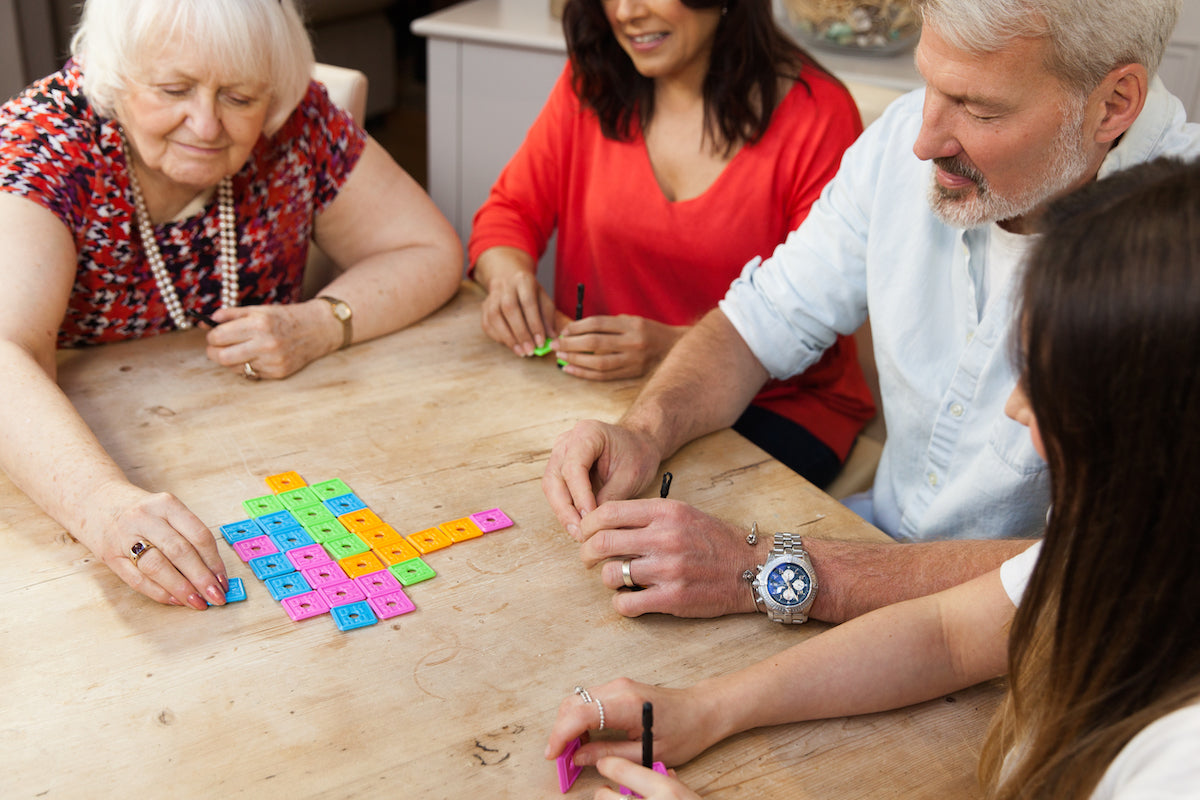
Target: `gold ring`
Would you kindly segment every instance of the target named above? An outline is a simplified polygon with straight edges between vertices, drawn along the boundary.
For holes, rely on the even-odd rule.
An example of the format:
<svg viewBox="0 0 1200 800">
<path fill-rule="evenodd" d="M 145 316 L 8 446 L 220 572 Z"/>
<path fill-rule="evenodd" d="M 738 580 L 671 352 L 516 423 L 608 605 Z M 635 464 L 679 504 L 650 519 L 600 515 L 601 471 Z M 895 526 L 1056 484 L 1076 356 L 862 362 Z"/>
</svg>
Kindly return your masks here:
<svg viewBox="0 0 1200 800">
<path fill-rule="evenodd" d="M 261 379 L 261 377 L 254 369 L 249 361 L 244 363 L 243 372 L 243 376 L 247 379 L 253 381 L 257 381 Z"/>
<path fill-rule="evenodd" d="M 148 542 L 144 540 L 139 540 L 130 547 L 129 556 L 130 560 L 136 565 L 141 557 L 156 547 L 153 543 Z"/>
</svg>

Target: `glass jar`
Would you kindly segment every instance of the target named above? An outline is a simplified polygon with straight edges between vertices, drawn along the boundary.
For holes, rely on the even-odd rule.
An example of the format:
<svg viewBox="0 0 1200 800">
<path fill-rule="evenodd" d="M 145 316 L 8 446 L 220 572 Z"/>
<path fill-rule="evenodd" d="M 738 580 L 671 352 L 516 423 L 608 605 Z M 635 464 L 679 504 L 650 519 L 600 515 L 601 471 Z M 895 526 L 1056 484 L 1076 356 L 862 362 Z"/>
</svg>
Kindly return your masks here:
<svg viewBox="0 0 1200 800">
<path fill-rule="evenodd" d="M 920 33 L 919 18 L 908 0 L 782 0 L 789 22 L 805 42 L 815 47 L 866 54 L 889 54 L 906 50 L 914 44 Z"/>
</svg>

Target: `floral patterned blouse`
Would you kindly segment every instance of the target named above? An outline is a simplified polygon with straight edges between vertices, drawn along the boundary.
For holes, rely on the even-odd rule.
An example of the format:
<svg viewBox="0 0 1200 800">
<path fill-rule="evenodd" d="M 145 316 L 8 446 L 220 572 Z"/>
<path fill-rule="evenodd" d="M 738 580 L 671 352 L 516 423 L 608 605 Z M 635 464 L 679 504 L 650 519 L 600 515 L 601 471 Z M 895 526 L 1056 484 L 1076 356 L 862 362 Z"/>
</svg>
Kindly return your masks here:
<svg viewBox="0 0 1200 800">
<path fill-rule="evenodd" d="M 118 123 L 95 114 L 84 92 L 82 69 L 71 61 L 62 70 L 35 83 L 0 107 L 0 190 L 31 199 L 57 215 L 72 233 L 77 253 L 76 279 L 58 335 L 59 348 L 104 343 L 166 332 L 175 329 L 142 248 Z M 330 100 L 323 86 L 314 81 L 293 113 L 272 137 L 261 136 L 244 166 L 233 178 L 240 284 L 239 305 L 298 302 L 305 263 L 316 216 L 330 205 L 364 150 L 367 135 Z M 216 196 L 201 214 L 155 227 L 157 241 L 184 308 L 210 313 L 220 307 L 219 222 Z"/>
</svg>

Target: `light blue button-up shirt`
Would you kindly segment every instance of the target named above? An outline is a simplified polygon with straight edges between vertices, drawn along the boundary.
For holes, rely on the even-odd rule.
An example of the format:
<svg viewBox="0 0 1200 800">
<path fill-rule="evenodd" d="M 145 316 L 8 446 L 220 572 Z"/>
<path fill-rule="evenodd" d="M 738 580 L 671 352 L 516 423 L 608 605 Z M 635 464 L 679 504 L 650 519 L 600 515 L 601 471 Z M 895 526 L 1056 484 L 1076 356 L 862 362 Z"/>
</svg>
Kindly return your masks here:
<svg viewBox="0 0 1200 800">
<path fill-rule="evenodd" d="M 931 212 L 927 197 L 933 167 L 915 157 L 912 148 L 920 130 L 923 90 L 899 98 L 844 155 L 842 166 L 804 222 L 765 262 L 750 261 L 719 306 L 773 378 L 789 377 L 813 365 L 838 334 L 852 334 L 870 314 L 887 437 L 871 496 L 874 523 L 898 540 L 1038 536 L 1044 527 L 1049 491 L 1047 468 L 1033 449 L 1027 429 L 1005 416 L 1003 408 L 1016 380 L 1012 347 L 1014 293 L 1019 285 L 1019 270 L 994 290 L 982 309 L 977 301 L 986 275 L 990 227 L 964 230 L 945 225 Z M 1200 125 L 1187 125 L 1182 104 L 1155 78 L 1142 113 L 1103 162 L 1099 177 L 1161 155 L 1200 156 Z"/>
</svg>

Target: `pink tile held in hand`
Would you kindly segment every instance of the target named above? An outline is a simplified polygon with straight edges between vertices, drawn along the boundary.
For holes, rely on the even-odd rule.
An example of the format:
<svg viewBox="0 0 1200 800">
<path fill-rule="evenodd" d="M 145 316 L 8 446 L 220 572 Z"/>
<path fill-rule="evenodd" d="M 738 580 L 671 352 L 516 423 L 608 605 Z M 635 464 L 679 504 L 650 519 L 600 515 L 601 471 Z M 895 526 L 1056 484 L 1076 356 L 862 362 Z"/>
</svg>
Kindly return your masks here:
<svg viewBox="0 0 1200 800">
<path fill-rule="evenodd" d="M 582 744 L 582 738 L 577 738 L 568 743 L 562 754 L 557 757 L 556 761 L 561 793 L 567 793 L 582 771 L 582 767 L 576 766 L 573 762 L 573 756 Z"/>
<path fill-rule="evenodd" d="M 495 508 L 490 510 L 478 512 L 469 515 L 470 517 L 484 533 L 488 533 L 509 527 L 513 525 L 512 520 L 498 508 Z"/>
</svg>

